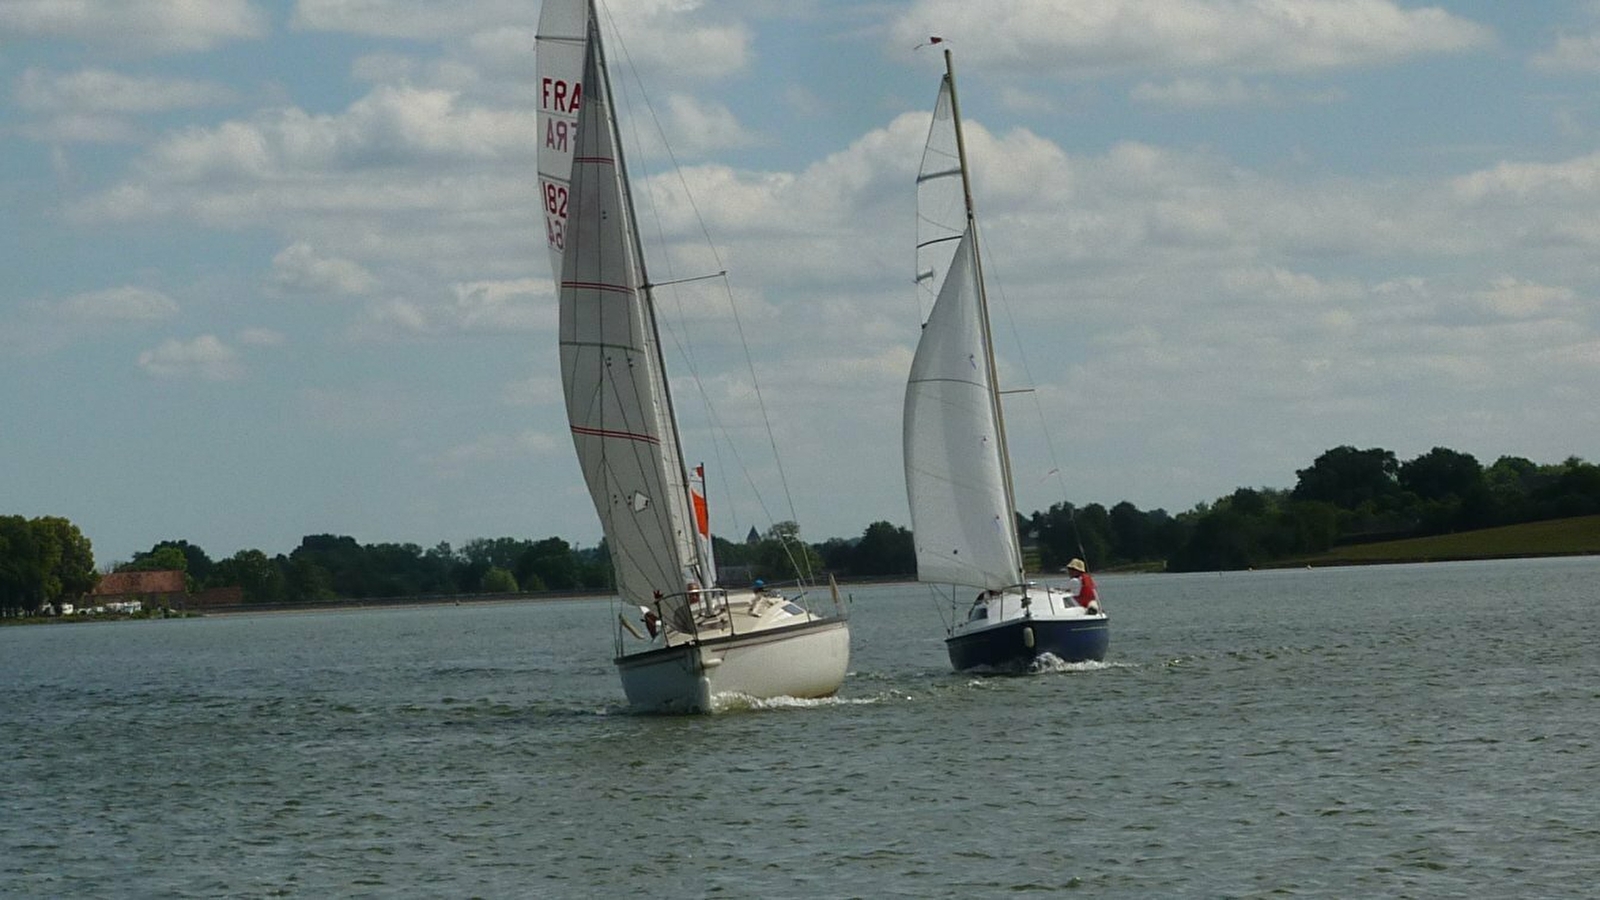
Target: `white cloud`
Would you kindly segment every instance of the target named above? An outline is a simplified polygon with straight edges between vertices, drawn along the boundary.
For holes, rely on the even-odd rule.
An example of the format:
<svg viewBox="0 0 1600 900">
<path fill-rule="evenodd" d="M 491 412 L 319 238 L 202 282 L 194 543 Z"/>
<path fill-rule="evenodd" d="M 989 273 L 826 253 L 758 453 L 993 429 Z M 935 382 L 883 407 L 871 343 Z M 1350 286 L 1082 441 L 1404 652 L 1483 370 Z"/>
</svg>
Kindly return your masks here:
<svg viewBox="0 0 1600 900">
<path fill-rule="evenodd" d="M 502 333 L 515 332 L 554 331 L 556 306 L 550 280 L 545 278 L 528 278 L 511 281 L 483 281 L 453 285 L 454 303 L 449 309 L 454 326 L 464 331 Z"/>
<path fill-rule="evenodd" d="M 479 0 L 469 5 L 444 5 L 432 0 L 298 0 L 290 26 L 305 30 L 334 31 L 413 40 L 465 40 L 483 63 L 500 72 L 527 63 L 540 6 L 520 0 Z M 613 26 L 621 33 L 607 42 L 614 63 L 625 59 L 643 73 L 664 74 L 670 79 L 722 77 L 743 68 L 749 61 L 751 36 L 744 24 L 701 23 L 703 4 L 695 0 L 622 0 L 610 4 L 602 17 L 609 35 Z M 618 81 L 619 93 L 631 89 Z"/>
<path fill-rule="evenodd" d="M 1568 287 L 1537 284 L 1502 276 L 1494 281 L 1488 288 L 1477 293 L 1477 300 L 1481 307 L 1499 317 L 1521 320 L 1572 313 L 1577 310 L 1577 293 Z"/>
<path fill-rule="evenodd" d="M 243 371 L 236 351 L 212 335 L 206 334 L 197 337 L 187 343 L 174 338 L 169 338 L 153 349 L 140 352 L 138 359 L 139 366 L 151 375 L 161 378 L 174 378 L 193 377 L 214 381 L 230 380 L 238 377 Z"/>
<path fill-rule="evenodd" d="M 1014 85 L 1007 85 L 1000 90 L 999 105 L 1008 110 L 1033 116 L 1037 116 L 1054 113 L 1058 102 L 1052 97 L 1042 92 L 1025 90 Z"/>
<path fill-rule="evenodd" d="M 358 295 L 368 293 L 377 286 L 377 278 L 361 266 L 347 259 L 329 258 L 318 255 L 308 243 L 301 241 L 286 247 L 274 257 L 270 284 L 277 290 L 296 293 Z"/>
<path fill-rule="evenodd" d="M 147 113 L 224 104 L 234 100 L 234 92 L 222 85 L 196 80 L 150 76 L 133 76 L 102 69 L 85 69 L 68 73 L 57 73 L 30 67 L 23 72 L 14 93 L 18 106 L 27 111 L 36 113 L 97 115 Z"/>
<path fill-rule="evenodd" d="M 433 331 L 436 327 L 426 308 L 415 302 L 401 297 L 395 297 L 368 303 L 364 309 L 360 320 L 351 327 L 351 338 L 358 340 L 384 340 L 425 335 Z"/>
<path fill-rule="evenodd" d="M 665 126 L 674 153 L 680 156 L 701 153 L 710 150 L 728 150 L 751 146 L 755 141 L 754 137 L 742 127 L 735 116 L 723 105 L 682 94 L 671 94 L 665 102 Z"/>
<path fill-rule="evenodd" d="M 256 327 L 242 329 L 237 336 L 239 343 L 254 346 L 281 346 L 285 341 L 285 336 L 280 332 L 272 329 Z"/>
<path fill-rule="evenodd" d="M 125 119 L 113 116 L 65 114 L 17 126 L 16 132 L 29 140 L 53 144 L 94 143 L 134 143 L 141 137 L 138 130 Z"/>
<path fill-rule="evenodd" d="M 419 337 L 466 333 L 506 334 L 511 333 L 554 332 L 556 313 L 551 283 L 543 277 L 509 281 L 483 281 L 449 285 L 448 294 L 429 302 L 406 297 L 392 297 L 368 303 L 350 332 L 352 338 L 365 341 L 411 340 Z"/>
<path fill-rule="evenodd" d="M 486 434 L 468 442 L 454 445 L 437 454 L 425 455 L 423 461 L 432 465 L 440 477 L 460 477 L 487 463 L 506 461 L 526 461 L 544 458 L 570 451 L 570 443 L 534 429 L 526 429 L 514 434 Z"/>
<path fill-rule="evenodd" d="M 532 376 L 505 385 L 501 393 L 503 402 L 508 406 L 517 407 L 537 406 L 560 403 L 564 398 L 563 387 L 558 379 L 546 376 Z"/>
<path fill-rule="evenodd" d="M 339 115 L 313 115 L 294 108 L 264 112 L 250 121 L 229 121 L 211 129 L 192 128 L 170 136 L 154 146 L 141 166 L 153 177 L 179 182 L 221 178 L 261 179 L 302 172 L 367 168 L 442 159 L 471 160 L 526 156 L 534 145 L 535 124 L 531 113 L 464 106 L 452 91 L 380 86 Z"/>
<path fill-rule="evenodd" d="M 417 40 L 432 40 L 469 35 L 476 31 L 512 21 L 536 21 L 539 6 L 515 0 L 477 0 L 470 4 L 442 4 L 429 0 L 296 0 L 290 23 L 291 27 L 304 30 L 347 32 L 371 36 Z"/>
<path fill-rule="evenodd" d="M 1293 104 L 1342 102 L 1347 97 L 1341 89 L 1328 89 L 1313 91 L 1289 91 L 1265 82 L 1251 82 L 1235 77 L 1225 79 L 1177 78 L 1165 83 L 1142 82 L 1131 89 L 1130 96 L 1134 101 L 1151 105 L 1179 108 L 1269 107 Z"/>
<path fill-rule="evenodd" d="M 258 38 L 268 33 L 268 18 L 248 0 L 8 0 L 0 5 L 0 42 L 49 39 L 75 40 L 122 51 L 164 53 L 206 51 L 231 41 Z"/>
<path fill-rule="evenodd" d="M 1550 48 L 1534 56 L 1530 62 L 1533 67 L 1542 71 L 1558 73 L 1589 73 L 1600 72 L 1600 34 L 1560 35 Z"/>
<path fill-rule="evenodd" d="M 1077 0 L 1068 4 L 1043 0 L 993 0 L 979 5 L 961 0 L 920 0 L 890 24 L 890 42 L 901 53 L 935 33 L 951 41 L 968 65 L 1079 75 L 1132 71 L 1229 70 L 1243 72 L 1302 72 L 1393 63 L 1421 55 L 1468 51 L 1491 44 L 1489 29 L 1435 7 L 1408 9 L 1388 0 Z"/>
<path fill-rule="evenodd" d="M 1470 203 L 1541 200 L 1557 200 L 1575 197 L 1592 198 L 1600 189 L 1600 154 L 1593 154 L 1556 163 L 1528 163 L 1504 162 L 1487 169 L 1456 178 L 1453 182 L 1454 190 L 1463 201 Z"/>
<path fill-rule="evenodd" d="M 133 322 L 162 320 L 176 315 L 179 308 L 176 302 L 160 291 L 134 286 L 124 286 L 74 295 L 61 301 L 60 309 L 68 318 L 85 322 Z"/>
</svg>

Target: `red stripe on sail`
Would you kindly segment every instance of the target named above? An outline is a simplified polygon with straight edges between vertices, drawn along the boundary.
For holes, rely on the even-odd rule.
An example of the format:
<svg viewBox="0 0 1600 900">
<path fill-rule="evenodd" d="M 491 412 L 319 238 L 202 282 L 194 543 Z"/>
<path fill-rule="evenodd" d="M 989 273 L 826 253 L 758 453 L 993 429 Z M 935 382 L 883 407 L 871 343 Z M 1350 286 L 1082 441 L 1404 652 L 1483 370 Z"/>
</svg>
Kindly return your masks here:
<svg viewBox="0 0 1600 900">
<path fill-rule="evenodd" d="M 636 441 L 659 445 L 660 441 L 658 437 L 652 435 L 584 426 L 572 425 L 570 430 L 576 434 L 612 439 L 618 439 Z"/>
</svg>

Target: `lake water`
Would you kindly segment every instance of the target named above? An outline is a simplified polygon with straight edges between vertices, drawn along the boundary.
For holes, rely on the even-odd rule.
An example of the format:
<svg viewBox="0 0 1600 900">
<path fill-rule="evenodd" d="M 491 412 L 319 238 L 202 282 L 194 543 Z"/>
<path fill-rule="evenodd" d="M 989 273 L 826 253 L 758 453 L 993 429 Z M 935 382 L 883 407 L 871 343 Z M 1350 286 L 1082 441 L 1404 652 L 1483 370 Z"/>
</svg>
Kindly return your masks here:
<svg viewBox="0 0 1600 900">
<path fill-rule="evenodd" d="M 1099 579 L 1114 631 L 1108 661 L 1020 678 L 969 678 L 948 671 L 939 609 L 920 585 L 853 589 L 854 664 L 839 698 L 687 719 L 627 715 L 610 657 L 611 602 L 597 600 L 263 615 L 0 629 L 0 895 L 102 897 L 972 897 L 1062 893 L 1098 897 L 1593 897 L 1600 882 L 1600 558 Z"/>
</svg>

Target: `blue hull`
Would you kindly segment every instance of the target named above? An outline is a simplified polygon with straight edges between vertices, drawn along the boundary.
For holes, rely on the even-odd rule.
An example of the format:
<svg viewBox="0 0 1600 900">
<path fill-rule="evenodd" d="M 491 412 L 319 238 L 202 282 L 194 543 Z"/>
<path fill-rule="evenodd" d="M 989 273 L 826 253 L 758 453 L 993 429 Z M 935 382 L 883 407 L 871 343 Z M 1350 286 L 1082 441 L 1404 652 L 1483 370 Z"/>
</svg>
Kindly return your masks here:
<svg viewBox="0 0 1600 900">
<path fill-rule="evenodd" d="M 1039 656 L 1048 653 L 1065 662 L 1099 661 L 1105 657 L 1109 643 L 1108 619 L 1015 619 L 994 627 L 951 637 L 945 643 L 954 670 L 984 669 L 1000 672 L 1018 672 L 1027 670 Z"/>
</svg>

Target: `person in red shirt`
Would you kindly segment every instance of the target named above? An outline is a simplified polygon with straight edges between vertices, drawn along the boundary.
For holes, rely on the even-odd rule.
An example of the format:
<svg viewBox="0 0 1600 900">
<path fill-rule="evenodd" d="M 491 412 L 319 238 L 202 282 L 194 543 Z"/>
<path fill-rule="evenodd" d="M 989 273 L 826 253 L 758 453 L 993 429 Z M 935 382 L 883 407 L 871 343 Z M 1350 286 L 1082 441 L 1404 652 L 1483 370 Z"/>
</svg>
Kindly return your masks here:
<svg viewBox="0 0 1600 900">
<path fill-rule="evenodd" d="M 1070 578 L 1067 589 L 1076 602 L 1091 614 L 1099 613 L 1098 595 L 1095 583 L 1091 575 L 1087 572 L 1085 563 L 1079 558 L 1073 558 L 1066 567 Z"/>
</svg>

